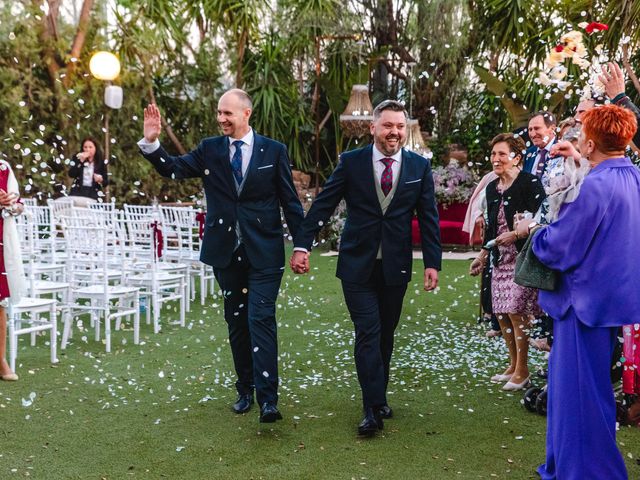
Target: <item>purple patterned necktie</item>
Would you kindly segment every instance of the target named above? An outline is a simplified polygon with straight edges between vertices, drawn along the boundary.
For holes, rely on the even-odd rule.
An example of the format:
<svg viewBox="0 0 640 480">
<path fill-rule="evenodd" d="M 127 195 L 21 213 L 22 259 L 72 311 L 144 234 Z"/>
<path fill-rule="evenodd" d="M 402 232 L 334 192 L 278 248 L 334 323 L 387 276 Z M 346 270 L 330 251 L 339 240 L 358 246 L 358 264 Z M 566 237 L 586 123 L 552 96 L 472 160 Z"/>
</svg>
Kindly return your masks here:
<svg viewBox="0 0 640 480">
<path fill-rule="evenodd" d="M 539 178 L 541 178 L 544 172 L 547 161 L 547 151 L 546 149 L 542 149 L 538 152 L 540 153 L 540 157 L 537 165 L 535 175 Z"/>
<path fill-rule="evenodd" d="M 241 148 L 244 143 L 242 140 L 236 140 L 231 144 L 235 147 L 235 151 L 232 157 L 231 164 L 233 174 L 239 186 L 242 182 L 243 177 L 242 170 L 242 152 Z"/>
<path fill-rule="evenodd" d="M 394 159 L 392 158 L 384 158 L 380 161 L 386 166 L 381 176 L 381 188 L 386 198 L 392 187 L 393 181 L 392 163 L 393 165 Z"/>
</svg>

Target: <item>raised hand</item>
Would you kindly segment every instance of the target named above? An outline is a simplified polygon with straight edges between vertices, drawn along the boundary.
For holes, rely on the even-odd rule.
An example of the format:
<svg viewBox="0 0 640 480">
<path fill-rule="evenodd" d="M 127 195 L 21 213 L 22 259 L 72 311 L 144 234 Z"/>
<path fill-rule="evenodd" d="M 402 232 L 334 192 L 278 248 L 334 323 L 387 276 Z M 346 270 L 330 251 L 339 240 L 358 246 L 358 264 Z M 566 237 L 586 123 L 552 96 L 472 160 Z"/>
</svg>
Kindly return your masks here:
<svg viewBox="0 0 640 480">
<path fill-rule="evenodd" d="M 561 156 L 566 158 L 571 157 L 577 161 L 581 158 L 581 154 L 574 146 L 570 141 L 561 141 L 555 144 L 551 147 L 550 154 L 552 156 Z"/>
<path fill-rule="evenodd" d="M 151 143 L 155 142 L 158 138 L 161 132 L 162 127 L 160 111 L 155 104 L 149 104 L 147 108 L 144 109 L 144 137 L 147 142 Z"/>
<path fill-rule="evenodd" d="M 290 260 L 290 266 L 293 272 L 297 274 L 303 274 L 309 272 L 309 253 L 301 251 L 294 251 Z"/>
<path fill-rule="evenodd" d="M 614 62 L 608 62 L 608 69 L 603 67 L 602 73 L 599 77 L 599 79 L 605 87 L 605 92 L 610 99 L 614 99 L 617 95 L 625 92 L 625 86 L 624 75 L 620 67 Z"/>
</svg>

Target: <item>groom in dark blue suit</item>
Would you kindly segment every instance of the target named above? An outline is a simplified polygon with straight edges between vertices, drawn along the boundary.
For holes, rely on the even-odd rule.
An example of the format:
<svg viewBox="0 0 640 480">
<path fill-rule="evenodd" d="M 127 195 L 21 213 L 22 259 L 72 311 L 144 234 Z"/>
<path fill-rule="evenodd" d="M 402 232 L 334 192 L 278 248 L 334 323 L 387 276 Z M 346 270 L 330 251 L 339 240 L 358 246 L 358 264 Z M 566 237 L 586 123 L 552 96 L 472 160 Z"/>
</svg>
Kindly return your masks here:
<svg viewBox="0 0 640 480">
<path fill-rule="evenodd" d="M 346 200 L 347 217 L 341 239 L 336 276 L 341 279 L 344 296 L 355 328 L 355 362 L 363 399 L 364 417 L 358 428 L 358 434 L 369 436 L 383 428 L 383 418 L 391 418 L 392 412 L 386 397 L 395 330 L 399 322 L 403 300 L 412 271 L 412 246 L 411 235 L 412 219 L 415 213 L 419 221 L 424 268 L 424 289 L 429 290 L 436 288 L 441 264 L 440 234 L 430 161 L 403 148 L 407 130 L 407 114 L 402 104 L 387 99 L 374 109 L 374 119 L 370 128 L 375 144 L 342 154 L 338 165 L 313 203 L 294 240 L 295 250 L 290 263 L 294 273 L 308 272 L 308 257 L 316 234 L 327 221 L 341 200 Z"/>
<path fill-rule="evenodd" d="M 284 243 L 280 209 L 282 208 L 291 234 L 295 236 L 303 219 L 304 213 L 292 180 L 288 155 L 285 145 L 255 133 L 249 125 L 252 108 L 251 98 L 242 90 L 234 89 L 225 93 L 219 100 L 217 118 L 224 135 L 204 139 L 195 150 L 180 156 L 170 156 L 157 141 L 161 130 L 160 112 L 155 105 L 149 105 L 144 112 L 144 137 L 138 144 L 142 153 L 162 176 L 175 179 L 202 177 L 207 203 L 207 214 L 200 259 L 213 268 L 224 297 L 224 311 L 237 378 L 238 398 L 232 409 L 237 413 L 247 412 L 253 402 L 254 389 L 261 409 L 259 421 L 269 423 L 282 418 L 277 406 L 278 368 L 275 305 L 284 269 Z"/>
</svg>

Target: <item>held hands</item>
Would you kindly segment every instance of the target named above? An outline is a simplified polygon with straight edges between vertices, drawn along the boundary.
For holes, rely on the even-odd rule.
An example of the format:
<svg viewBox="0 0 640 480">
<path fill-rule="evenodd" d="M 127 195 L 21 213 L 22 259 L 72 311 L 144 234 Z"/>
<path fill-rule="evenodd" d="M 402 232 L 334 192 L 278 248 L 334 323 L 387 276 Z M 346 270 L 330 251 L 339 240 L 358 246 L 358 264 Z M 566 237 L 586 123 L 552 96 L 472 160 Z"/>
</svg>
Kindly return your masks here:
<svg viewBox="0 0 640 480">
<path fill-rule="evenodd" d="M 625 85 L 623 72 L 617 64 L 613 62 L 608 62 L 608 68 L 602 68 L 602 74 L 598 77 L 604 86 L 606 94 L 610 99 L 614 99 L 618 95 L 625 92 Z"/>
<path fill-rule="evenodd" d="M 144 110 L 144 137 L 147 142 L 152 143 L 156 141 L 160 135 L 162 126 L 161 121 L 161 115 L 159 110 L 155 104 L 149 104 Z"/>
<path fill-rule="evenodd" d="M 290 262 L 290 266 L 293 272 L 297 274 L 303 274 L 309 272 L 309 258 L 310 254 L 308 252 L 300 251 L 294 251 L 291 257 Z"/>
<path fill-rule="evenodd" d="M 5 207 L 12 207 L 16 202 L 19 196 L 15 193 L 8 193 L 4 190 L 0 188 L 0 206 Z"/>
<path fill-rule="evenodd" d="M 555 157 L 556 156 L 561 156 L 566 158 L 571 157 L 578 163 L 582 156 L 580 153 L 570 141 L 560 141 L 552 146 L 550 150 L 550 155 Z"/>
<path fill-rule="evenodd" d="M 431 291 L 435 289 L 438 285 L 438 271 L 433 268 L 426 268 L 424 274 L 424 291 Z"/>
</svg>

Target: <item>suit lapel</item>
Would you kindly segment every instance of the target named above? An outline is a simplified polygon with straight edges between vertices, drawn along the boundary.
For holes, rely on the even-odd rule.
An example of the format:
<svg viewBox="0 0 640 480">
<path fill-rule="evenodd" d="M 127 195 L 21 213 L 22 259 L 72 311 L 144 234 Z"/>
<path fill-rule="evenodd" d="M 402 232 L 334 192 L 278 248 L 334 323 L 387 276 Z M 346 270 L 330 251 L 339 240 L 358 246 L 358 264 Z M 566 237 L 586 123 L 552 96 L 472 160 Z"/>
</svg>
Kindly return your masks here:
<svg viewBox="0 0 640 480">
<path fill-rule="evenodd" d="M 222 176 L 225 183 L 236 198 L 238 194 L 230 162 L 230 155 L 229 140 L 227 136 L 221 136 L 221 144 L 219 149 L 215 149 L 219 152 L 218 155 L 218 159 L 221 166 L 222 172 Z"/>
<path fill-rule="evenodd" d="M 242 187 L 240 191 L 240 196 L 246 185 L 250 180 L 256 175 L 256 171 L 258 167 L 260 167 L 264 159 L 264 138 L 256 133 L 254 129 L 254 134 L 251 158 L 243 179 Z"/>
<path fill-rule="evenodd" d="M 360 168 L 359 177 L 363 179 L 363 183 L 366 187 L 364 190 L 368 202 L 372 202 L 378 206 L 378 210 L 382 215 L 382 210 L 376 192 L 376 178 L 374 174 L 374 170 L 372 157 L 373 151 L 373 146 L 370 145 L 363 149 L 360 158 Z"/>
</svg>

